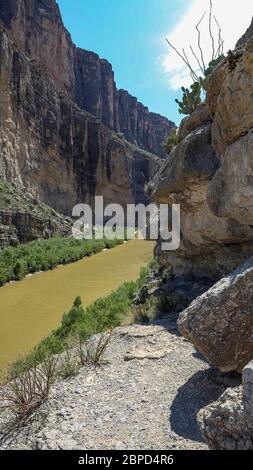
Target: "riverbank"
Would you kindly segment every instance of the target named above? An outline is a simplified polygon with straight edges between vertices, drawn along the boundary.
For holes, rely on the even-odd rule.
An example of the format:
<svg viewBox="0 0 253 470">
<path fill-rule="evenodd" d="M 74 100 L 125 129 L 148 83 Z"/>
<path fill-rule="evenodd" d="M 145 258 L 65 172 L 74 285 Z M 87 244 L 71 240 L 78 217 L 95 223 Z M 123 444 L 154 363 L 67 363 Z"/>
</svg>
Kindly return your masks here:
<svg viewBox="0 0 253 470">
<path fill-rule="evenodd" d="M 111 331 L 119 326 L 134 321 L 133 313 L 131 308 L 133 304 L 134 298 L 141 289 L 148 282 L 150 273 L 150 269 L 147 267 L 141 269 L 140 276 L 137 281 L 125 283 L 106 297 L 97 300 L 87 308 L 83 304 L 80 295 L 76 298 L 69 312 L 64 313 L 59 326 L 46 337 L 33 349 L 31 353 L 24 357 L 19 359 L 10 366 L 9 371 L 9 380 L 13 377 L 19 376 L 25 372 L 30 370 L 49 358 L 75 348 L 77 344 L 85 344 L 93 335 L 107 331 Z"/>
<path fill-rule="evenodd" d="M 72 237 L 66 237 L 57 236 L 46 240 L 38 240 L 15 247 L 9 247 L 5 248 L 0 251 L 0 287 L 11 281 L 19 281 L 29 274 L 51 270 L 55 269 L 58 265 L 65 265 L 71 263 L 100 252 L 106 249 L 112 248 L 123 243 L 124 240 L 110 240 L 106 239 L 98 240 L 76 240 Z"/>
<path fill-rule="evenodd" d="M 152 258 L 153 254 L 154 242 L 142 240 L 133 240 L 109 250 L 101 252 L 64 266 L 26 278 L 18 282 L 11 283 L 0 289 L 0 325 L 0 370 L 16 359 L 19 354 L 27 354 L 45 337 L 53 330 L 59 326 L 64 312 L 68 312 L 77 296 L 81 296 L 85 308 L 94 303 L 97 299 L 106 297 L 126 282 L 136 281 L 139 276 L 141 267 L 146 266 Z"/>
</svg>

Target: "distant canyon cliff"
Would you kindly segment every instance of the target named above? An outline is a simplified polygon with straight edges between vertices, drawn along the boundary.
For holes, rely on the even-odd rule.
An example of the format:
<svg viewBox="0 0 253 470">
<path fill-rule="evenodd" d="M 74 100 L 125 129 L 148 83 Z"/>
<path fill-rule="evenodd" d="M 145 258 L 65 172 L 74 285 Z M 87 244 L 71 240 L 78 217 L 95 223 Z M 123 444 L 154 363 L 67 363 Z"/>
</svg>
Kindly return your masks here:
<svg viewBox="0 0 253 470">
<path fill-rule="evenodd" d="M 0 177 L 12 182 L 65 214 L 70 214 L 72 207 L 78 202 L 93 202 L 95 194 L 104 195 L 106 202 L 132 203 L 146 201 L 144 186 L 155 174 L 164 155 L 162 144 L 176 125 L 164 117 L 151 112 L 126 91 L 117 89 L 111 64 L 94 53 L 76 47 L 63 24 L 56 0 L 1 0 L 0 9 Z"/>
</svg>

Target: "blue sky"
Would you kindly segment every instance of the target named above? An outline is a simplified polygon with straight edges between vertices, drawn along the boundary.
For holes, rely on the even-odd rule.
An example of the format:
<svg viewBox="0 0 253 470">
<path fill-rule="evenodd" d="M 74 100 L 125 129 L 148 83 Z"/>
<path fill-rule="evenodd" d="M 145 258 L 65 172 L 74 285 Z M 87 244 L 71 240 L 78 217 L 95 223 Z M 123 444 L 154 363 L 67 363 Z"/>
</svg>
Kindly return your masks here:
<svg viewBox="0 0 253 470">
<path fill-rule="evenodd" d="M 189 0 L 58 0 L 65 25 L 70 32 L 73 40 L 78 46 L 96 52 L 103 58 L 109 60 L 112 64 L 118 88 L 125 88 L 153 111 L 160 113 L 178 122 L 179 118 L 175 97 L 182 94 L 169 89 L 168 78 L 160 64 L 161 57 L 167 52 L 168 48 L 165 40 L 167 32 L 176 24 L 189 4 Z"/>
<path fill-rule="evenodd" d="M 112 63 L 118 88 L 126 89 L 135 96 L 152 111 L 162 114 L 173 120 L 178 124 L 181 120 L 175 98 L 180 98 L 182 94 L 180 87 L 184 85 L 190 85 L 191 80 L 181 61 L 169 48 L 166 42 L 166 36 L 180 49 L 185 48 L 189 51 L 189 42 L 195 49 L 197 40 L 195 26 L 205 10 L 209 9 L 209 0 L 58 0 L 65 25 L 70 32 L 73 40 L 78 46 L 95 52 Z M 245 31 L 251 20 L 253 13 L 253 0 L 229 0 L 229 17 L 227 13 L 227 6 L 228 0 L 213 0 L 214 12 L 222 26 L 225 52 L 234 47 L 236 41 Z M 208 23 L 203 22 L 202 27 L 202 42 L 207 64 L 210 58 L 210 43 L 208 33 Z M 218 33 L 213 25 L 214 35 Z M 204 20 L 208 22 L 208 13 Z"/>
</svg>

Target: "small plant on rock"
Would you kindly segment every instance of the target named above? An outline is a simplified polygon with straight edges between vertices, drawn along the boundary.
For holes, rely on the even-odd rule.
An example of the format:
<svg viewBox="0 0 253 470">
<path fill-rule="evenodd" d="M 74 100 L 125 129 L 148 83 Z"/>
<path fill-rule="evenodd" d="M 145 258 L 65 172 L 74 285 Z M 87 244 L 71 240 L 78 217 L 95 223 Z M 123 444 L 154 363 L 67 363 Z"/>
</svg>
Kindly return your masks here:
<svg viewBox="0 0 253 470">
<path fill-rule="evenodd" d="M 167 140 L 163 145 L 164 148 L 167 154 L 169 155 L 173 149 L 177 144 L 178 143 L 177 140 L 178 140 L 177 135 L 177 129 L 173 129 L 169 136 Z"/>
<path fill-rule="evenodd" d="M 182 87 L 183 95 L 182 101 L 176 100 L 179 106 L 179 113 L 187 115 L 192 114 L 192 113 L 201 102 L 201 84 L 198 82 L 193 82 L 195 83 L 190 86 L 190 90 L 187 88 Z"/>
<path fill-rule="evenodd" d="M 40 364 L 34 364 L 32 368 L 26 371 L 19 376 L 15 376 L 15 372 L 12 370 L 13 376 L 10 382 L 5 385 L 1 386 L 0 392 L 1 408 L 7 410 L 11 411 L 19 422 L 23 422 L 28 418 L 40 407 L 42 403 L 48 399 L 50 390 L 55 380 L 57 371 L 57 365 L 58 359 L 53 356 L 49 356 Z"/>
<path fill-rule="evenodd" d="M 59 368 L 58 373 L 61 378 L 66 379 L 73 376 L 77 375 L 79 369 L 75 358 L 73 350 L 72 351 L 68 345 L 62 362 Z"/>
<path fill-rule="evenodd" d="M 109 333 L 101 334 L 98 339 L 93 337 L 88 340 L 85 344 L 86 358 L 86 364 L 90 365 L 96 368 L 101 364 L 103 363 L 105 353 L 112 338 L 113 333 L 111 330 Z"/>
<path fill-rule="evenodd" d="M 150 322 L 150 318 L 147 306 L 146 304 L 142 305 L 138 305 L 134 307 L 133 306 L 134 319 L 135 323 L 142 324 L 146 324 Z"/>
</svg>

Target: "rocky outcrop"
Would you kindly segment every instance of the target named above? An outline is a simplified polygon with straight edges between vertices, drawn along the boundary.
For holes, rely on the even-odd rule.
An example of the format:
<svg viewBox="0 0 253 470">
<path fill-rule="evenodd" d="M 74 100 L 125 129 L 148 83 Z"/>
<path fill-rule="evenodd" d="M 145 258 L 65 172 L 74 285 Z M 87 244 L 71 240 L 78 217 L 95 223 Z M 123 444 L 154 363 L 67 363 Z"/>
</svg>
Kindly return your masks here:
<svg viewBox="0 0 253 470">
<path fill-rule="evenodd" d="M 234 52 L 235 61 L 232 69 L 226 61 L 212 74 L 208 88 L 208 100 L 212 105 L 213 122 L 212 131 L 212 144 L 221 159 L 221 167 L 211 182 L 208 193 L 208 203 L 213 213 L 222 218 L 227 217 L 237 221 L 241 226 L 243 231 L 247 231 L 246 226 L 252 226 L 253 214 L 252 196 L 253 186 L 253 155 L 252 148 L 253 117 L 252 94 L 253 70 L 253 45 L 250 30 L 240 44 L 245 46 Z M 243 237 L 247 238 L 246 232 Z"/>
<path fill-rule="evenodd" d="M 176 274 L 206 276 L 217 280 L 223 278 L 197 299 L 179 315 L 178 325 L 181 333 L 203 354 L 209 363 L 225 372 L 236 371 L 240 373 L 253 356 L 252 328 L 253 324 L 252 309 L 253 255 L 253 206 L 252 202 L 253 190 L 253 96 L 252 92 L 253 74 L 253 32 L 252 24 L 237 46 L 215 69 L 208 80 L 206 105 L 199 106 L 193 114 L 182 121 L 178 134 L 178 143 L 161 169 L 155 181 L 154 197 L 155 201 L 181 204 L 181 246 L 176 252 L 163 253 L 159 243 L 156 249 L 161 265 L 172 266 Z M 243 386 L 226 391 L 218 401 L 209 405 L 200 412 L 198 418 L 202 434 L 211 449 L 252 449 L 253 422 L 252 417 L 253 376 L 251 363 L 243 372 Z"/>
<path fill-rule="evenodd" d="M 0 208 L 0 246 L 16 245 L 20 243 L 27 243 L 37 239 L 50 238 L 56 234 L 64 236 L 68 235 L 71 231 L 71 227 L 70 223 L 65 222 L 55 219 L 40 217 L 30 213 L 3 211 Z"/>
<path fill-rule="evenodd" d="M 253 257 L 251 259 L 229 275 L 221 280 L 205 293 L 197 299 L 185 310 L 179 315 L 178 325 L 181 332 L 188 340 L 192 342 L 198 351 L 202 352 L 209 362 L 209 363 L 225 372 L 236 370 L 241 373 L 243 367 L 253 358 L 253 341 L 252 334 L 253 322 L 252 299 L 253 267 Z"/>
<path fill-rule="evenodd" d="M 253 206 L 252 202 L 253 190 L 253 102 L 252 98 L 253 68 L 253 37 L 252 24 L 247 32 L 238 43 L 235 51 L 231 52 L 215 69 L 207 81 L 207 103 L 198 107 L 194 113 L 182 121 L 178 134 L 178 144 L 162 167 L 156 180 L 153 197 L 158 202 L 181 204 L 181 246 L 176 252 L 162 254 L 159 243 L 157 249 L 161 264 L 172 264 L 175 273 L 203 275 L 217 280 L 227 274 L 249 258 L 253 252 Z"/>
<path fill-rule="evenodd" d="M 19 50 L 21 50 L 53 80 L 58 90 L 67 94 L 79 107 L 95 116 L 107 127 L 116 132 L 123 133 L 126 139 L 146 150 L 160 156 L 166 156 L 161 144 L 168 136 L 175 124 L 162 116 L 152 113 L 135 98 L 125 91 L 117 89 L 111 64 L 94 53 L 76 47 L 73 43 L 70 35 L 64 26 L 58 6 L 54 0 L 2 0 L 0 7 L 0 18 L 6 27 L 10 29 Z"/>
<path fill-rule="evenodd" d="M 38 200 L 34 198 L 28 193 L 18 189 L 12 184 L 0 180 L 0 246 L 15 245 L 22 243 L 26 243 L 38 239 L 51 237 L 57 234 L 67 237 L 71 232 L 71 220 L 58 213 L 50 207 Z"/>
<path fill-rule="evenodd" d="M 159 243 L 156 250 L 162 264 L 172 264 L 175 274 L 205 276 L 217 280 L 225 274 L 234 269 L 251 255 L 253 251 L 253 230 L 251 226 L 246 224 L 242 225 L 233 216 L 221 217 L 219 213 L 213 210 L 214 201 L 210 194 L 210 187 L 220 171 L 220 159 L 214 151 L 212 143 L 212 125 L 207 105 L 200 105 L 190 117 L 184 119 L 181 124 L 178 135 L 178 144 L 172 151 L 166 162 L 162 166 L 155 179 L 153 197 L 158 203 L 181 204 L 181 243 L 178 251 L 166 253 L 161 252 Z M 221 194 L 216 196 L 222 198 Z M 231 182 L 231 178 L 227 178 Z"/>
<path fill-rule="evenodd" d="M 88 202 L 92 204 L 96 194 L 105 196 L 105 203 L 117 202 L 123 205 L 137 201 L 141 202 L 146 201 L 144 193 L 144 184 L 154 175 L 160 164 L 160 159 L 119 137 L 103 125 L 99 119 L 81 109 L 66 95 L 57 90 L 53 81 L 45 76 L 41 68 L 17 48 L 6 29 L 2 28 L 0 32 L 0 102 L 1 106 L 0 125 L 0 176 L 6 180 L 14 182 L 29 193 L 65 214 L 70 214 L 74 205 L 81 202 Z"/>
<path fill-rule="evenodd" d="M 252 21 L 249 27 L 245 33 L 239 40 L 236 45 L 236 47 L 242 47 L 248 40 L 249 39 L 253 36 L 253 19 L 252 17 Z"/>
<path fill-rule="evenodd" d="M 229 450 L 253 450 L 253 421 L 252 417 L 253 401 L 253 363 L 251 362 L 243 369 L 243 382 L 242 386 L 227 389 L 216 402 L 212 403 L 200 411 L 198 415 L 198 420 L 201 432 L 204 438 L 208 443 L 210 449 Z"/>
</svg>

